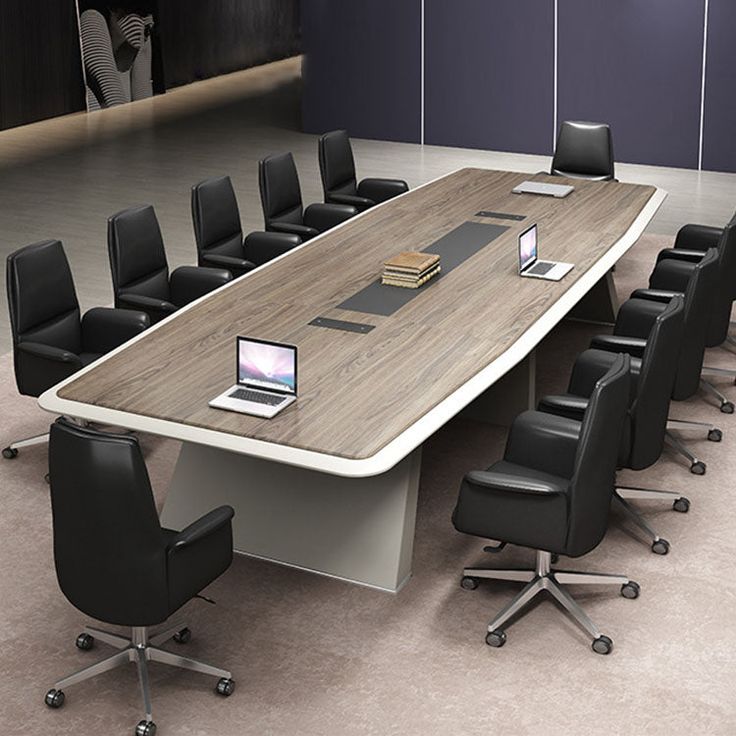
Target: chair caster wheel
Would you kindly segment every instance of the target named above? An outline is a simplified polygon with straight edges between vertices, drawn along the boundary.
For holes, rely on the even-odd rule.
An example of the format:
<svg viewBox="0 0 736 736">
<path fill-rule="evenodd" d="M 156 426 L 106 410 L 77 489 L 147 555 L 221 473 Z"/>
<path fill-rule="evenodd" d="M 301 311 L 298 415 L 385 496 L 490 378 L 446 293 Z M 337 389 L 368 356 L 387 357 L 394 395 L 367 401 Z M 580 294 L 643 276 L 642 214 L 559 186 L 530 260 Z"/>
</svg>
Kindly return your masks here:
<svg viewBox="0 0 736 736">
<path fill-rule="evenodd" d="M 721 412 L 727 414 L 733 414 L 735 408 L 733 402 L 729 401 L 726 401 L 721 404 L 720 409 Z"/>
<path fill-rule="evenodd" d="M 461 587 L 466 590 L 475 590 L 478 586 L 479 583 L 477 578 L 472 577 L 468 576 L 464 576 L 461 581 Z"/>
<path fill-rule="evenodd" d="M 48 473 L 44 475 L 44 480 L 47 485 L 50 485 L 50 474 Z"/>
<path fill-rule="evenodd" d="M 706 471 L 706 464 L 701 461 L 697 461 L 692 464 L 690 469 L 692 474 L 699 475 L 705 475 Z"/>
<path fill-rule="evenodd" d="M 495 648 L 499 648 L 503 646 L 506 642 L 507 636 L 505 632 L 501 630 L 495 630 L 488 633 L 485 638 L 486 644 L 490 646 Z"/>
<path fill-rule="evenodd" d="M 551 556 L 551 563 L 553 564 L 557 564 L 555 563 L 559 562 L 559 554 L 555 553 L 552 553 Z"/>
<path fill-rule="evenodd" d="M 673 509 L 680 513 L 687 513 L 690 508 L 690 501 L 686 497 L 682 497 L 675 500 L 673 504 Z"/>
<path fill-rule="evenodd" d="M 6 459 L 15 459 L 18 455 L 18 450 L 11 447 L 7 447 L 2 450 L 2 456 Z"/>
<path fill-rule="evenodd" d="M 654 541 L 651 547 L 652 551 L 656 554 L 661 555 L 667 555 L 670 549 L 670 543 L 665 539 L 660 538 Z"/>
<path fill-rule="evenodd" d="M 94 646 L 95 641 L 94 637 L 86 633 L 81 633 L 77 638 L 75 643 L 77 648 L 84 651 L 90 651 Z"/>
<path fill-rule="evenodd" d="M 714 442 L 720 442 L 722 439 L 722 430 L 716 428 L 712 428 L 714 429 L 709 430 L 707 437 L 708 440 Z"/>
<path fill-rule="evenodd" d="M 216 686 L 215 692 L 220 695 L 225 697 L 229 697 L 234 691 L 235 687 L 235 681 L 230 678 L 220 678 Z"/>
<path fill-rule="evenodd" d="M 48 707 L 56 709 L 60 708 L 64 704 L 65 696 L 62 690 L 58 690 L 51 688 L 47 693 L 45 697 L 45 703 Z"/>
<path fill-rule="evenodd" d="M 639 584 L 634 581 L 629 581 L 621 586 L 621 595 L 628 599 L 635 599 L 639 597 L 640 593 L 640 588 Z"/>
<path fill-rule="evenodd" d="M 592 642 L 592 647 L 593 651 L 599 654 L 606 655 L 610 654 L 613 648 L 613 643 L 611 639 L 605 635 L 601 635 Z"/>
<path fill-rule="evenodd" d="M 155 736 L 157 729 L 156 725 L 153 721 L 149 721 L 141 720 L 137 725 L 135 731 L 135 736 Z"/>
<path fill-rule="evenodd" d="M 192 636 L 191 631 L 188 627 L 184 627 L 184 628 L 174 634 L 172 638 L 176 643 L 181 644 L 185 644 L 190 641 Z"/>
</svg>

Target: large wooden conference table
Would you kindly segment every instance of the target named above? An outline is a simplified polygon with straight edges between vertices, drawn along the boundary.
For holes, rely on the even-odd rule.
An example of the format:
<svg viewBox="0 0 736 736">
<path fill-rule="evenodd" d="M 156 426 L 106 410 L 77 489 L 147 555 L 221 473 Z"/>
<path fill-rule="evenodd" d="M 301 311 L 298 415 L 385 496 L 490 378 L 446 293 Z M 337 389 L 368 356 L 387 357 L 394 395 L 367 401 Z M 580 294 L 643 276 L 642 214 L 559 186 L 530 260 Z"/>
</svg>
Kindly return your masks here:
<svg viewBox="0 0 736 736">
<path fill-rule="evenodd" d="M 565 199 L 511 193 L 529 174 L 464 168 L 376 207 L 195 302 L 41 396 L 39 404 L 52 413 L 182 440 L 183 444 L 162 514 L 163 525 L 178 529 L 219 504 L 234 506 L 234 547 L 239 552 L 396 592 L 410 576 L 422 443 L 456 414 L 475 405 L 492 421 L 495 402 L 503 403 L 513 391 L 493 389 L 518 370 L 531 382 L 517 409 L 533 403 L 533 356 L 536 345 L 579 304 L 610 287 L 610 269 L 637 240 L 667 194 L 653 187 L 611 182 L 570 181 L 576 190 Z M 210 408 L 207 402 L 235 382 L 235 347 L 238 334 L 298 345 L 298 400 L 271 421 Z M 441 251 L 443 276 L 414 292 L 376 284 L 384 260 L 405 250 Z M 535 221 L 539 227 L 541 257 L 576 264 L 561 282 L 519 278 L 517 271 L 517 237 Z M 566 182 L 539 174 L 532 179 Z"/>
</svg>

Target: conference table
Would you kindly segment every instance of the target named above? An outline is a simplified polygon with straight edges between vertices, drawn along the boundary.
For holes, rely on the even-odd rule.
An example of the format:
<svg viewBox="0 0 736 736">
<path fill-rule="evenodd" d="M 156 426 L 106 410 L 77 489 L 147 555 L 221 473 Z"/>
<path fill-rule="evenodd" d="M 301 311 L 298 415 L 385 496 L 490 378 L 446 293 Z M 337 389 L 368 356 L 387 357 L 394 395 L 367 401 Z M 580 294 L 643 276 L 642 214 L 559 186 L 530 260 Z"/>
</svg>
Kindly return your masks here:
<svg viewBox="0 0 736 736">
<path fill-rule="evenodd" d="M 226 503 L 234 506 L 234 548 L 239 552 L 385 590 L 397 592 L 410 576 L 423 442 L 457 414 L 475 409 L 475 417 L 497 422 L 534 404 L 534 348 L 565 317 L 610 320 L 614 312 L 610 270 L 637 240 L 667 195 L 655 187 L 613 182 L 595 182 L 466 167 L 373 208 L 192 303 L 39 397 L 41 407 L 55 414 L 180 440 L 182 445 L 161 515 L 163 526 L 179 529 L 214 507 Z M 298 400 L 274 418 L 266 419 L 210 408 L 207 402 L 235 383 L 236 336 L 242 335 L 298 346 Z M 399 252 L 415 250 L 441 254 L 442 274 L 415 291 L 380 284 L 383 262 Z M 540 258 L 574 263 L 574 269 L 559 282 L 518 277 L 518 235 L 535 222 L 539 228 Z M 527 179 L 575 185 L 566 199 L 513 193 L 511 189 Z"/>
</svg>

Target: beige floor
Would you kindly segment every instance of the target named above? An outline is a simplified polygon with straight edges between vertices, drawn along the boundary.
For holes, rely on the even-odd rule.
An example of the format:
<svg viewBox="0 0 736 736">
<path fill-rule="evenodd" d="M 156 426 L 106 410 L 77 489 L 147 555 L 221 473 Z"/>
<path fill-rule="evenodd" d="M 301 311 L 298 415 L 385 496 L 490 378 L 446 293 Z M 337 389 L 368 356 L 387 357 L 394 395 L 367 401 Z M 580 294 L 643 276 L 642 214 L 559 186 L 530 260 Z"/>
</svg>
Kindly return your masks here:
<svg viewBox="0 0 736 736">
<path fill-rule="evenodd" d="M 137 203 L 152 203 L 157 209 L 172 267 L 195 261 L 189 198 L 190 186 L 208 176 L 229 174 L 234 182 L 246 231 L 263 227 L 257 184 L 257 161 L 268 153 L 293 150 L 300 172 L 305 202 L 320 201 L 322 195 L 317 162 L 316 137 L 300 133 L 300 59 L 293 59 L 180 88 L 161 97 L 90 115 L 80 114 L 0 133 L 0 258 L 21 246 L 47 237 L 63 240 L 76 277 L 79 295 L 84 308 L 112 301 L 106 245 L 106 218 L 115 212 Z M 547 157 L 356 139 L 355 150 L 360 176 L 402 176 L 414 187 L 465 165 L 533 172 L 549 168 Z M 626 181 L 653 184 L 669 190 L 670 196 L 649 228 L 649 232 L 671 234 L 686 222 L 724 224 L 736 207 L 736 175 L 619 164 L 617 176 Z M 4 298 L 0 302 L 0 352 L 11 347 Z"/>
<path fill-rule="evenodd" d="M 692 498 L 692 510 L 685 516 L 658 504 L 648 504 L 648 518 L 673 545 L 668 557 L 657 557 L 615 518 L 603 543 L 590 556 L 560 563 L 572 568 L 625 573 L 642 584 L 641 598 L 630 602 L 613 591 L 572 590 L 594 620 L 616 643 L 608 658 L 591 653 L 586 637 L 547 600 L 507 629 L 509 640 L 502 650 L 489 649 L 483 640 L 487 620 L 518 590 L 514 584 L 486 583 L 472 593 L 458 587 L 462 565 L 481 563 L 498 566 L 532 562 L 531 551 L 511 547 L 495 557 L 482 553 L 483 541 L 455 533 L 449 520 L 461 477 L 468 469 L 485 467 L 502 453 L 503 429 L 466 421 L 452 421 L 424 446 L 413 577 L 400 594 L 390 595 L 239 556 L 228 572 L 207 591 L 219 605 L 192 602 L 181 612 L 195 631 L 188 652 L 232 669 L 239 687 L 228 701 L 213 695 L 211 679 L 158 666 L 153 671 L 154 713 L 162 734 L 237 736 L 567 736 L 701 733 L 710 736 L 736 734 L 736 624 L 733 561 L 736 551 L 736 507 L 732 501 L 736 419 L 697 399 L 673 407 L 673 416 L 719 421 L 726 433 L 721 445 L 699 439 L 692 444 L 709 464 L 707 476 L 695 477 L 671 454 L 645 473 L 622 473 L 622 480 L 677 490 Z M 41 701 L 56 677 L 82 667 L 108 651 L 104 646 L 86 654 L 74 649 L 74 639 L 85 619 L 65 601 L 54 579 L 45 448 L 32 448 L 11 462 L 0 460 L 0 733 L 45 736 L 130 734 L 141 713 L 134 668 L 115 671 L 67 691 L 67 703 L 61 711 L 49 711 Z M 568 322 L 543 342 L 538 359 L 540 392 L 563 389 L 574 354 L 585 346 L 594 328 Z M 0 443 L 41 430 L 50 418 L 14 392 L 9 355 L 0 360 Z M 657 251 L 669 239 L 646 237 L 620 264 L 615 276 L 622 294 L 641 282 Z M 174 442 L 142 437 L 159 504 L 163 501 L 178 447 Z M 711 350 L 710 363 L 733 366 L 734 356 Z"/>
</svg>

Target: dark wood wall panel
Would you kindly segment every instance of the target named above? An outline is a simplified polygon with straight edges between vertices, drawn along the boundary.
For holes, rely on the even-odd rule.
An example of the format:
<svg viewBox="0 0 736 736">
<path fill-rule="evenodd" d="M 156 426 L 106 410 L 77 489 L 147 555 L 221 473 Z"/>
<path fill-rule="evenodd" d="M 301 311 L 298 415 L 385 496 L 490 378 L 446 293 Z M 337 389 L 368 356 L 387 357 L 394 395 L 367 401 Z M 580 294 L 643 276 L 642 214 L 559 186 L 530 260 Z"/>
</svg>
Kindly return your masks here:
<svg viewBox="0 0 736 736">
<path fill-rule="evenodd" d="M 294 55 L 300 52 L 299 25 L 299 0 L 210 0 L 206 3 L 199 0 L 158 0 L 159 34 L 162 43 L 165 83 L 168 88 L 254 66 Z"/>
<path fill-rule="evenodd" d="M 0 130 L 85 109 L 77 19 L 74 0 L 0 0 Z"/>
</svg>

